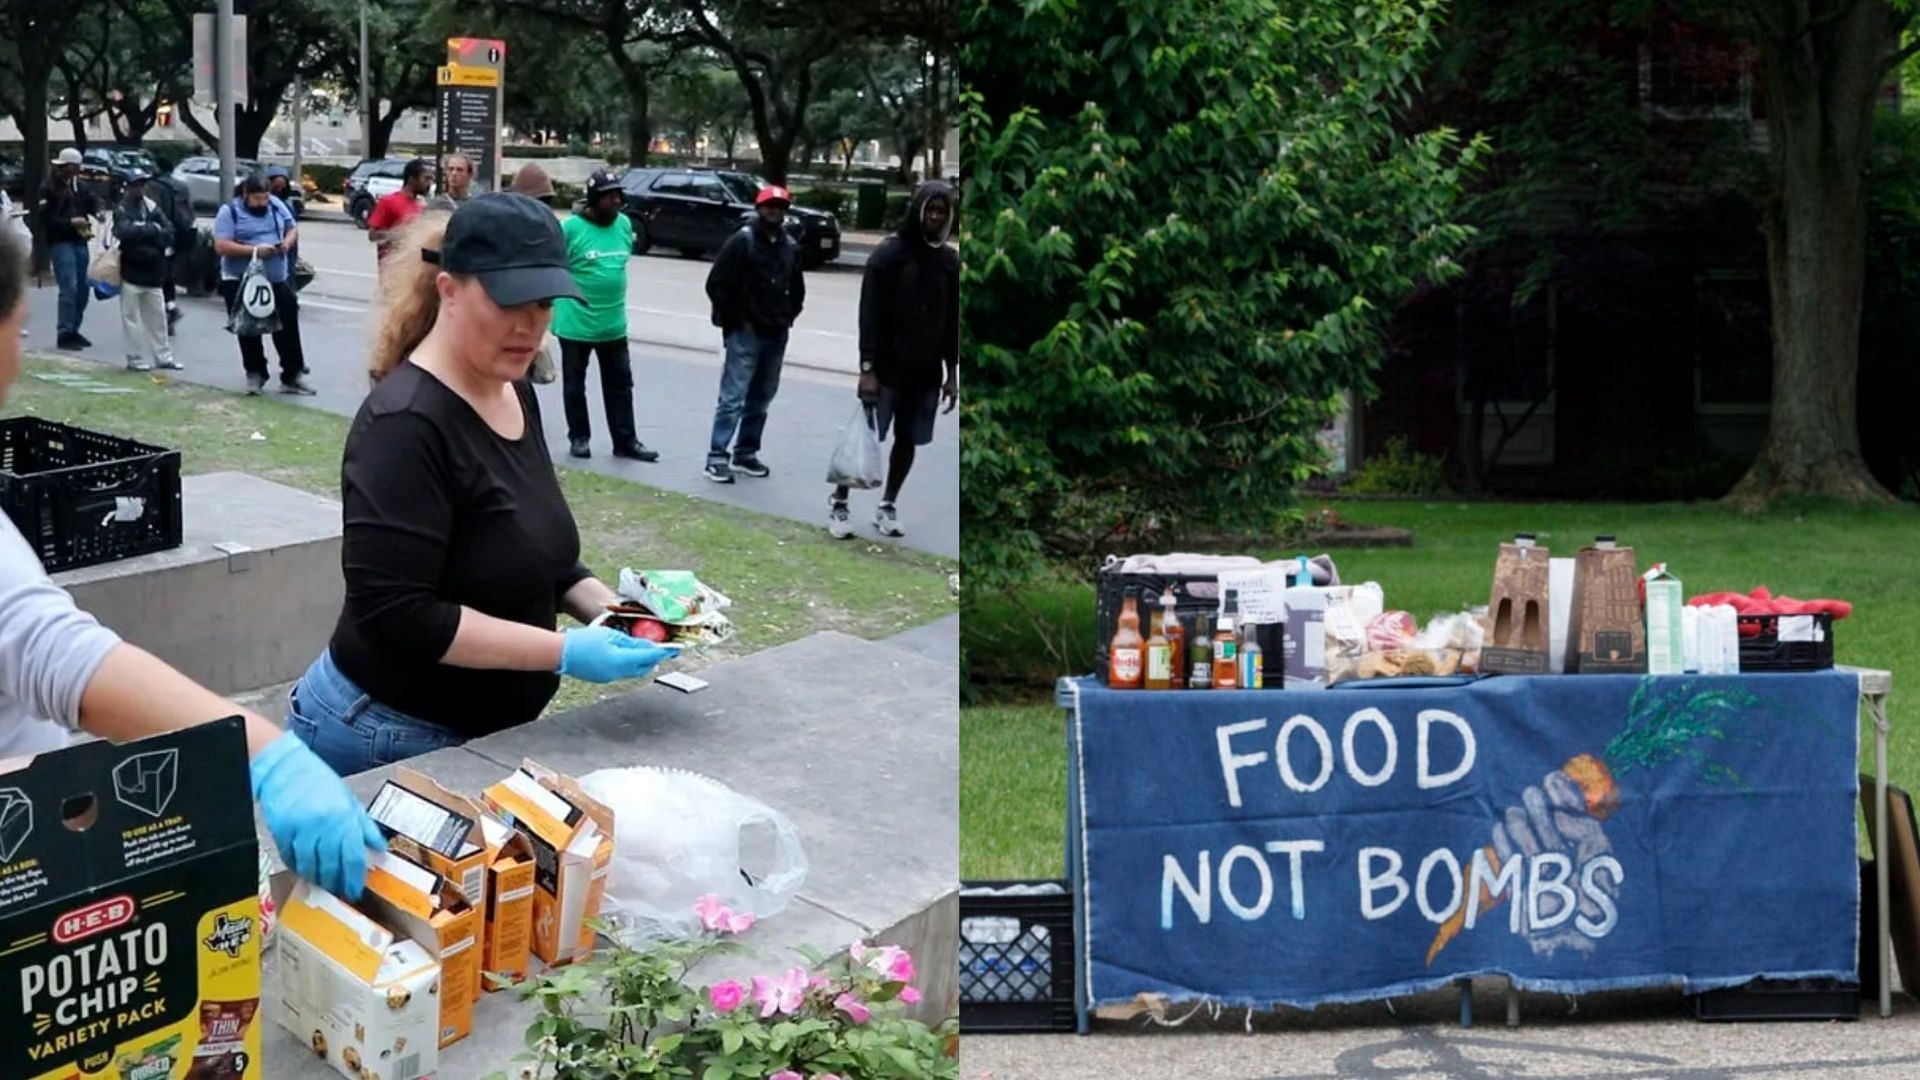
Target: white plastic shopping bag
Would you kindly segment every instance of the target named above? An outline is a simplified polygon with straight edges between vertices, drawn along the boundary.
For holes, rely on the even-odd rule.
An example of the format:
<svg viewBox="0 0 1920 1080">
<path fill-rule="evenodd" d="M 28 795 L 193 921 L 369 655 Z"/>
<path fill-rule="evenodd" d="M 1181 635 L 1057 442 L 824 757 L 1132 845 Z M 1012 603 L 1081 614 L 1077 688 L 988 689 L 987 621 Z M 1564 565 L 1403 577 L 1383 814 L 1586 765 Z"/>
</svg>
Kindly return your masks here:
<svg viewBox="0 0 1920 1080">
<path fill-rule="evenodd" d="M 605 894 L 606 916 L 616 938 L 633 947 L 649 940 L 688 938 L 699 930 L 694 903 L 707 894 L 717 894 L 730 909 L 763 919 L 783 911 L 807 878 L 808 862 L 797 830 L 785 815 L 706 776 L 671 768 L 631 767 L 598 770 L 580 779 L 585 790 L 615 813 L 616 846 Z"/>
<path fill-rule="evenodd" d="M 877 423 L 872 405 L 862 404 L 844 428 L 831 460 L 827 478 L 828 484 L 858 489 L 881 488 L 885 480 L 883 458 L 877 435 Z"/>
</svg>

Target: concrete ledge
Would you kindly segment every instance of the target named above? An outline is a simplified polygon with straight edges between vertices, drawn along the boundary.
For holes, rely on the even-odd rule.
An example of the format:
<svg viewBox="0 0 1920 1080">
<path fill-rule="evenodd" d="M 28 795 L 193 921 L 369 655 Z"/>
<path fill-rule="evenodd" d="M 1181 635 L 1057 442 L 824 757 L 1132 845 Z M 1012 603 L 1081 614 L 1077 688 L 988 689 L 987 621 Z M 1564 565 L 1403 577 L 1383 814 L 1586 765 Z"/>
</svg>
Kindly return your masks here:
<svg viewBox="0 0 1920 1080">
<path fill-rule="evenodd" d="M 341 611 L 344 593 L 341 565 L 341 508 L 336 502 L 243 473 L 223 472 L 182 478 L 183 542 L 181 548 L 61 573 L 54 578 L 103 623 L 212 690 L 227 694 L 297 679 L 323 651 Z"/>
<path fill-rule="evenodd" d="M 810 861 L 809 879 L 798 902 L 745 935 L 753 956 L 726 958 L 700 973 L 702 981 L 744 976 L 799 962 L 792 949 L 806 945 L 834 951 L 863 936 L 901 944 L 915 953 L 926 1000 L 919 1014 L 930 1022 L 957 1013 L 957 669 L 894 648 L 835 633 L 821 634 L 701 671 L 712 688 L 689 696 L 653 684 L 587 708 L 549 718 L 409 762 L 454 790 L 476 792 L 527 756 L 577 776 L 605 767 L 646 764 L 679 767 L 709 775 L 786 813 L 801 831 Z M 510 994 L 489 994 L 476 1010 L 474 1035 L 442 1052 L 440 1076 L 475 1077 L 510 1067 L 533 1012 Z M 278 1080 L 321 1080 L 332 1071 L 273 1021 L 273 949 L 267 955 L 266 1073 Z M 380 769 L 351 778 L 356 792 L 370 797 L 391 770 Z"/>
</svg>

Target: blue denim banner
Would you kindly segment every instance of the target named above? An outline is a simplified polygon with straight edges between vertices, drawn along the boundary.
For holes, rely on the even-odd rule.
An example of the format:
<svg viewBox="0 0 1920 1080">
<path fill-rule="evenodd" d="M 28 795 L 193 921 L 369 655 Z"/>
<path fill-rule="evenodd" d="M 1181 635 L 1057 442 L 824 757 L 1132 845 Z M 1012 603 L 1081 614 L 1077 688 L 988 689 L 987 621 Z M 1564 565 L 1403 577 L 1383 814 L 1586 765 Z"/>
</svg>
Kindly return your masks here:
<svg viewBox="0 0 1920 1080">
<path fill-rule="evenodd" d="M 1364 1000 L 1440 987 L 1458 976 L 1503 972 L 1523 988 L 1564 992 L 1670 984 L 1700 991 L 1757 976 L 1856 978 L 1859 909 L 1856 840 L 1857 681 L 1851 673 L 1828 672 L 1722 677 L 1559 676 L 1491 678 L 1464 685 L 1400 687 L 1379 683 L 1319 692 L 1113 692 L 1088 679 L 1070 683 L 1077 833 L 1086 1005 L 1125 1002 L 1144 992 L 1254 1006 Z"/>
</svg>

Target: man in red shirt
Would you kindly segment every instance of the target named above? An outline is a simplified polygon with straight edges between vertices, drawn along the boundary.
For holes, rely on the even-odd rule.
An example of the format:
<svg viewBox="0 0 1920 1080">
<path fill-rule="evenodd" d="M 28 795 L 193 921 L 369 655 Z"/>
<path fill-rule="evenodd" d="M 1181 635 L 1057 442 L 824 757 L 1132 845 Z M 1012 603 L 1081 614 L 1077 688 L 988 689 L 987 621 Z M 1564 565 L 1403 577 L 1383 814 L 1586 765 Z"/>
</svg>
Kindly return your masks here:
<svg viewBox="0 0 1920 1080">
<path fill-rule="evenodd" d="M 435 177 L 433 164 L 425 159 L 416 158 L 408 162 L 403 171 L 401 189 L 379 199 L 368 219 L 368 233 L 370 241 L 376 244 L 379 258 L 384 260 L 393 244 L 395 231 L 423 211 L 422 199 L 431 190 Z"/>
</svg>

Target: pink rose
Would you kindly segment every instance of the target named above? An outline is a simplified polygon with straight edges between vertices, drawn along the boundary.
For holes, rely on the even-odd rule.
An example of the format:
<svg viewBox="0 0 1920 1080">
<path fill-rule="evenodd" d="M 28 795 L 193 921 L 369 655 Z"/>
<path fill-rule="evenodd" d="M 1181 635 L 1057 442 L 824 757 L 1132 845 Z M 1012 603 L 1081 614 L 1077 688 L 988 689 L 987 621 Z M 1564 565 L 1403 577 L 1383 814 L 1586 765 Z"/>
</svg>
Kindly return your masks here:
<svg viewBox="0 0 1920 1080">
<path fill-rule="evenodd" d="M 745 997 L 745 990 L 737 981 L 727 980 L 710 987 L 708 993 L 713 1008 L 719 1013 L 728 1013 L 739 1007 Z"/>
<path fill-rule="evenodd" d="M 871 1011 L 867 1006 L 847 993 L 842 993 L 834 1000 L 835 1007 L 846 1013 L 856 1024 L 864 1024 L 870 1019 Z"/>
<path fill-rule="evenodd" d="M 767 1019 L 774 1015 L 796 1012 L 802 1003 L 809 983 L 808 974 L 804 968 L 794 967 L 776 979 L 758 976 L 752 978 L 752 997 L 761 1005 L 760 1018 Z"/>
<path fill-rule="evenodd" d="M 771 1075 L 767 1080 L 806 1080 L 802 1075 L 792 1070 L 781 1070 L 783 1071 Z"/>
<path fill-rule="evenodd" d="M 900 991 L 899 1000 L 907 1005 L 914 1005 L 922 1002 L 922 994 L 911 986 L 906 986 Z"/>
<path fill-rule="evenodd" d="M 718 895 L 710 893 L 699 898 L 692 907 L 699 917 L 703 928 L 708 931 L 736 935 L 744 933 L 754 925 L 755 917 L 748 913 L 736 912 L 726 906 Z"/>
<path fill-rule="evenodd" d="M 896 949 L 895 954 L 891 957 L 887 971 L 888 976 L 893 980 L 910 983 L 915 980 L 915 971 L 912 958 L 905 949 Z"/>
</svg>

